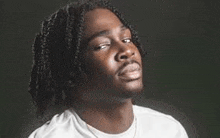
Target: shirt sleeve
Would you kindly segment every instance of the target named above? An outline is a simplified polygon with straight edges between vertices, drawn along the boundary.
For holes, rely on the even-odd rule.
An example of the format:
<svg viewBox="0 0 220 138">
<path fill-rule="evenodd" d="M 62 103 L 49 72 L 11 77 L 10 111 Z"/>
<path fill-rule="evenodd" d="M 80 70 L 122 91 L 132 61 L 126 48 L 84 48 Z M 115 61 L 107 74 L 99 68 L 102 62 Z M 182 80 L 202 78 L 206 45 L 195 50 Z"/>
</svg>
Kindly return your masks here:
<svg viewBox="0 0 220 138">
<path fill-rule="evenodd" d="M 179 129 L 178 133 L 177 133 L 175 138 L 188 138 L 188 136 L 186 132 L 186 131 L 182 125 L 178 122 L 178 125 Z"/>
<path fill-rule="evenodd" d="M 31 135 L 27 138 L 38 138 L 36 135 L 36 129 L 35 131 L 31 133 Z"/>
</svg>

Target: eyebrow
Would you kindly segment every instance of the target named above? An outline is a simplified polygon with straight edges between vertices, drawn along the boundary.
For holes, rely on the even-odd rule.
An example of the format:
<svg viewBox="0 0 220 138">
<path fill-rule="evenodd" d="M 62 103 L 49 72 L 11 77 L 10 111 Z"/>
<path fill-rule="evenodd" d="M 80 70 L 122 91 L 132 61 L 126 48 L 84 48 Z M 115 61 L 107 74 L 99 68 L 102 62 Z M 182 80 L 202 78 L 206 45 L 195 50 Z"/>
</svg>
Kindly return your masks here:
<svg viewBox="0 0 220 138">
<path fill-rule="evenodd" d="M 87 39 L 87 42 L 89 42 L 93 39 L 97 37 L 108 35 L 110 32 L 109 30 L 104 30 L 99 32 L 98 32 L 94 34 Z M 120 27 L 121 31 L 123 31 L 129 28 L 127 27 L 126 26 L 122 24 Z"/>
</svg>

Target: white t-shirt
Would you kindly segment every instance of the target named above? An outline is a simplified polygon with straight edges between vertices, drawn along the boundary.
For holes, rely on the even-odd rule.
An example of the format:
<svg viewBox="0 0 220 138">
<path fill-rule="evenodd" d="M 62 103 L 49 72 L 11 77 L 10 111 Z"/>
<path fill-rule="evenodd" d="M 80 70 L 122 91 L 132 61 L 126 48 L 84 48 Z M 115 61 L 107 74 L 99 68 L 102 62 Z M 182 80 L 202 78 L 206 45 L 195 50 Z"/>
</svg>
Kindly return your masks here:
<svg viewBox="0 0 220 138">
<path fill-rule="evenodd" d="M 70 109 L 65 111 L 61 115 L 56 115 L 49 121 L 39 128 L 34 131 L 28 138 L 188 138 L 186 132 L 180 123 L 172 117 L 151 109 L 134 105 L 133 104 L 134 120 L 132 124 L 129 129 L 122 133 L 118 134 L 108 134 L 100 131 L 93 127 L 85 123 L 74 111 Z"/>
</svg>

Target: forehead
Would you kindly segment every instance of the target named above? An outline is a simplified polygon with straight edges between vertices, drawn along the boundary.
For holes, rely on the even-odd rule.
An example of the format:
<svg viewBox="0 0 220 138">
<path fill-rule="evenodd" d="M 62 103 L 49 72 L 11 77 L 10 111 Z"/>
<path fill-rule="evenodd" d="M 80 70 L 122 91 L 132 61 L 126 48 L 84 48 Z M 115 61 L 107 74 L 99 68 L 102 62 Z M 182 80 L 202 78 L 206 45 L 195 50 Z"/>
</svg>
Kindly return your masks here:
<svg viewBox="0 0 220 138">
<path fill-rule="evenodd" d="M 112 12 L 111 11 L 107 9 L 106 9 L 99 8 L 95 9 L 86 13 L 84 17 L 84 32 L 86 37 L 88 37 L 97 32 L 99 32 L 105 30 L 110 30 L 117 27 L 122 26 L 122 24 L 118 17 Z"/>
</svg>

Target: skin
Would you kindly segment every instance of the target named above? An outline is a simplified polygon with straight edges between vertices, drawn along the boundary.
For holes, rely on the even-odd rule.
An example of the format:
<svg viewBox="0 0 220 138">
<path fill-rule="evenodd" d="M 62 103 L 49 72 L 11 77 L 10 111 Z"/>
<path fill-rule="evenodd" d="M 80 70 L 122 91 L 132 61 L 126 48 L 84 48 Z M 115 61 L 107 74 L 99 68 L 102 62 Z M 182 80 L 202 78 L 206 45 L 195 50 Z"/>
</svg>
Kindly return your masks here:
<svg viewBox="0 0 220 138">
<path fill-rule="evenodd" d="M 137 94 L 140 93 L 143 88 L 142 77 L 142 63 L 141 56 L 136 46 L 132 43 L 130 30 L 124 26 L 115 14 L 106 9 L 97 8 L 85 14 L 84 33 L 83 41 L 85 42 L 86 50 L 84 57 L 85 68 L 85 83 L 78 88 L 80 94 L 78 108 L 76 105 L 75 110 L 85 122 L 103 132 L 114 134 L 120 133 L 126 131 L 131 125 L 133 121 L 132 97 Z"/>
</svg>

